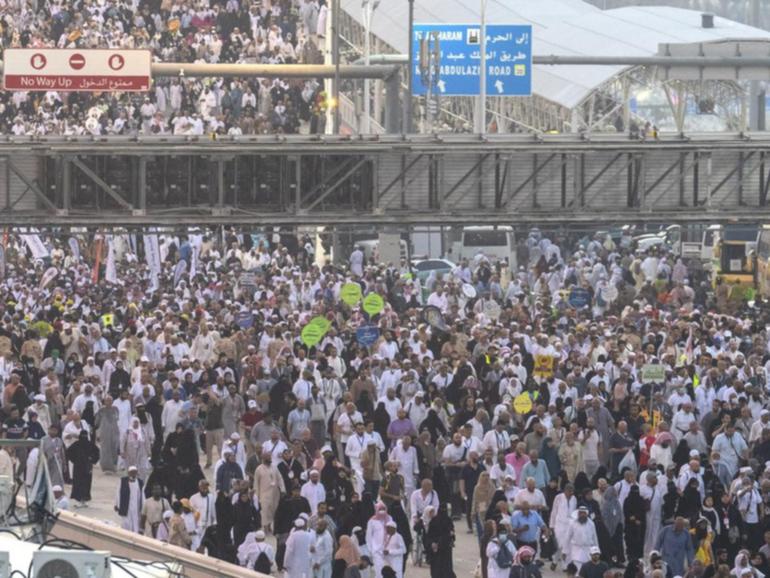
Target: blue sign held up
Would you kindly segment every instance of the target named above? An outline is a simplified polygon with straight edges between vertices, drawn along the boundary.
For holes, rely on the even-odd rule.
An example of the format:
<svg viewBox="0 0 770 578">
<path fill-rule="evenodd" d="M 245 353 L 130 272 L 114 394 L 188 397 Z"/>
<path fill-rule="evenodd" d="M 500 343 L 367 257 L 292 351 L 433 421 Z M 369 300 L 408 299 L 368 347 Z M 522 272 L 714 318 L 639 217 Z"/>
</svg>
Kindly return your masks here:
<svg viewBox="0 0 770 578">
<path fill-rule="evenodd" d="M 358 343 L 366 347 L 369 347 L 375 343 L 379 339 L 380 333 L 379 328 L 373 325 L 359 327 L 356 331 L 356 338 Z"/>
<path fill-rule="evenodd" d="M 476 96 L 480 94 L 480 26 L 476 24 L 414 24 L 414 41 L 412 94 L 426 95 L 430 86 L 431 92 L 443 96 Z M 528 25 L 488 25 L 486 38 L 487 96 L 530 96 L 532 91 L 532 27 Z M 435 37 L 439 42 L 439 62 L 432 67 L 422 67 L 420 58 L 422 39 L 428 38 L 428 52 L 435 52 Z"/>
<path fill-rule="evenodd" d="M 247 329 L 253 326 L 254 322 L 254 314 L 250 311 L 241 311 L 235 314 L 235 323 L 242 329 Z"/>
<path fill-rule="evenodd" d="M 573 287 L 569 293 L 568 302 L 571 307 L 578 309 L 580 309 L 590 305 L 591 299 L 591 295 L 589 291 L 583 288 L 577 287 Z"/>
</svg>

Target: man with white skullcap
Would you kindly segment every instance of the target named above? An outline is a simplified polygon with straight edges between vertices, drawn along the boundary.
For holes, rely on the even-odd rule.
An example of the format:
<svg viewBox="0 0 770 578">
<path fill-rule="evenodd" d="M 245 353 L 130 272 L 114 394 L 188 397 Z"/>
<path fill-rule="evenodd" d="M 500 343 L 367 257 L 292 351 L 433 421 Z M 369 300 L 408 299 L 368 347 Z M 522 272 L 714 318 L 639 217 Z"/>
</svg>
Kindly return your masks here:
<svg viewBox="0 0 770 578">
<path fill-rule="evenodd" d="M 323 485 L 320 481 L 320 473 L 315 468 L 309 471 L 309 480 L 301 487 L 301 496 L 307 499 L 310 505 L 312 515 L 317 514 L 318 504 L 326 500 L 326 491 Z"/>
<path fill-rule="evenodd" d="M 249 534 L 239 548 L 237 554 L 239 563 L 245 567 L 262 573 L 269 574 L 275 559 L 275 552 L 272 546 L 265 541 L 266 536 L 264 531 L 260 530 Z"/>
<path fill-rule="evenodd" d="M 402 536 L 397 531 L 397 524 L 392 520 L 386 523 L 386 533 L 381 544 L 373 544 L 372 547 L 377 550 L 383 561 L 383 568 L 387 566 L 391 567 L 395 572 L 397 578 L 403 578 L 403 558 L 407 551 L 405 543 Z"/>
<path fill-rule="evenodd" d="M 313 575 L 311 561 L 311 547 L 315 538 L 306 530 L 306 521 L 300 517 L 295 520 L 294 527 L 289 536 L 286 543 L 286 549 L 284 557 L 284 567 L 286 571 L 285 578 L 307 578 Z"/>
</svg>

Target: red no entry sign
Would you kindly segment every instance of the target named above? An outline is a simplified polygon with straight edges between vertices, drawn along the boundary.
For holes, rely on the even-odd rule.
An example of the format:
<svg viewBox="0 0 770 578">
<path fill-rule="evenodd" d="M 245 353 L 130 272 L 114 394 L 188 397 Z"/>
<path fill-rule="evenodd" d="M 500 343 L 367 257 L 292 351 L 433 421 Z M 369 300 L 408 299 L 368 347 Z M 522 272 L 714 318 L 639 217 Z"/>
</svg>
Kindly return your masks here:
<svg viewBox="0 0 770 578">
<path fill-rule="evenodd" d="M 85 57 L 81 54 L 73 54 L 69 59 L 69 63 L 71 68 L 75 70 L 81 70 L 85 66 L 86 62 Z"/>
<path fill-rule="evenodd" d="M 149 91 L 151 84 L 151 53 L 147 50 L 69 49 L 7 49 L 3 55 L 4 67 L 4 89 L 9 90 L 45 90 L 101 92 L 140 92 Z"/>
</svg>

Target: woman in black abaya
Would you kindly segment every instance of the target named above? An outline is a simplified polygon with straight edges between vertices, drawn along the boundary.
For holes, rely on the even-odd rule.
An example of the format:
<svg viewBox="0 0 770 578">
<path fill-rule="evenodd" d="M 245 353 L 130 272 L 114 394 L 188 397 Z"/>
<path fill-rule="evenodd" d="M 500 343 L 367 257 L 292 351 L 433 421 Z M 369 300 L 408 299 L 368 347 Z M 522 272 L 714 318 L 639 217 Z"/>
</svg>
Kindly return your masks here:
<svg viewBox="0 0 770 578">
<path fill-rule="evenodd" d="M 640 493 L 638 485 L 633 485 L 630 489 L 629 493 L 623 505 L 624 521 L 624 534 L 627 556 L 629 560 L 643 558 L 643 553 L 644 540 L 646 529 L 646 504 Z"/>
<path fill-rule="evenodd" d="M 430 572 L 431 578 L 454 578 L 455 574 L 452 565 L 452 559 L 455 536 L 454 525 L 447 512 L 447 505 L 445 502 L 440 504 L 438 511 L 429 523 L 424 538 L 425 552 L 430 565 Z"/>
<path fill-rule="evenodd" d="M 242 544 L 248 533 L 257 530 L 260 526 L 260 516 L 254 505 L 252 497 L 248 491 L 240 493 L 236 502 L 233 506 L 233 543 L 236 548 Z"/>
<path fill-rule="evenodd" d="M 71 498 L 76 501 L 83 503 L 88 503 L 91 499 L 91 492 L 93 465 L 99 461 L 100 454 L 99 450 L 93 442 L 89 439 L 89 435 L 87 431 L 81 430 L 78 440 L 73 443 L 66 451 L 67 459 L 73 463 L 73 484 L 71 494 Z"/>
</svg>

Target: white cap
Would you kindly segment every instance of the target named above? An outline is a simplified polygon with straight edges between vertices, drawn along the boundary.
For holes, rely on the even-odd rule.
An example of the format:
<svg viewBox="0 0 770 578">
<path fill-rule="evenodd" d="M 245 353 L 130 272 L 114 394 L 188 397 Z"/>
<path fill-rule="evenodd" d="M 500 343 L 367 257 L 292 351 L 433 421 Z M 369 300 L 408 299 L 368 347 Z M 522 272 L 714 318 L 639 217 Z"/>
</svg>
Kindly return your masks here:
<svg viewBox="0 0 770 578">
<path fill-rule="evenodd" d="M 693 458 L 699 458 L 700 456 L 700 454 L 698 450 L 696 449 L 694 449 L 689 452 L 689 456 Z"/>
<path fill-rule="evenodd" d="M 237 432 L 233 432 L 230 437 L 231 440 L 236 441 L 240 440 L 241 438 L 241 437 Z"/>
<path fill-rule="evenodd" d="M 264 531 L 260 530 L 258 530 L 255 534 L 255 539 L 260 541 L 265 540 L 266 536 Z"/>
<path fill-rule="evenodd" d="M 44 394 L 36 394 L 33 399 L 35 400 L 33 401 L 38 401 L 45 402 L 46 400 L 46 398 Z"/>
<path fill-rule="evenodd" d="M 305 526 L 305 522 L 304 519 L 300 518 L 299 518 L 295 520 L 294 525 L 297 528 L 302 528 Z"/>
<path fill-rule="evenodd" d="M 328 452 L 333 452 L 332 448 L 328 445 L 324 445 L 321 449 L 321 452 L 322 454 Z"/>
<path fill-rule="evenodd" d="M 254 400 L 249 400 L 247 406 L 248 404 L 248 408 L 257 408 L 257 402 Z"/>
<path fill-rule="evenodd" d="M 62 493 L 63 489 L 61 485 L 55 485 L 52 487 L 52 491 L 57 492 L 57 491 Z"/>
<path fill-rule="evenodd" d="M 138 469 L 137 467 L 132 465 L 133 466 L 129 466 L 128 469 L 129 472 L 134 471 L 138 471 Z"/>
<path fill-rule="evenodd" d="M 391 519 L 386 525 L 386 527 L 391 528 L 397 528 L 397 524 L 393 521 Z"/>
<path fill-rule="evenodd" d="M 596 554 L 600 554 L 601 552 L 600 548 L 596 546 L 592 546 L 591 548 L 590 546 L 589 553 L 592 555 Z"/>
</svg>

